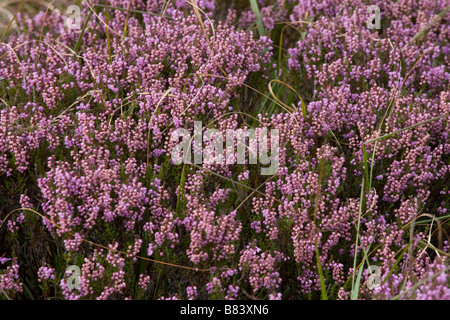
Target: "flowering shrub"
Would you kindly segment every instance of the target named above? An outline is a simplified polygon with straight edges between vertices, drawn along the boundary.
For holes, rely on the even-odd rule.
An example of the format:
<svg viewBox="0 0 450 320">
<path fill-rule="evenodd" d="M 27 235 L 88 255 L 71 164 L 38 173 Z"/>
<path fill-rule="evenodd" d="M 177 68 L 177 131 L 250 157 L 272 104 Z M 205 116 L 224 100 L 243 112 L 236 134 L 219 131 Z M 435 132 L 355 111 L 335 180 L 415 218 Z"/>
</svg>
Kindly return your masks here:
<svg viewBox="0 0 450 320">
<path fill-rule="evenodd" d="M 444 0 L 379 1 L 381 29 L 369 29 L 367 7 L 361 0 L 293 1 L 260 0 L 257 13 L 247 2 L 181 1 L 110 0 L 82 2 L 80 30 L 68 29 L 64 14 L 53 9 L 16 16 L 19 31 L 11 30 L 0 44 L 0 298 L 117 299 L 306 299 L 328 298 L 339 299 L 450 299 L 448 252 L 449 169 L 450 49 L 449 12 Z M 227 129 L 274 128 L 280 130 L 279 171 L 273 176 L 260 175 L 261 164 L 175 164 L 170 154 L 176 145 L 170 139 L 172 131 L 183 128 L 193 133 L 195 120 L 226 135 Z M 67 272 L 69 266 L 78 266 L 79 273 Z M 375 266 L 376 274 L 369 272 L 368 266 Z"/>
</svg>

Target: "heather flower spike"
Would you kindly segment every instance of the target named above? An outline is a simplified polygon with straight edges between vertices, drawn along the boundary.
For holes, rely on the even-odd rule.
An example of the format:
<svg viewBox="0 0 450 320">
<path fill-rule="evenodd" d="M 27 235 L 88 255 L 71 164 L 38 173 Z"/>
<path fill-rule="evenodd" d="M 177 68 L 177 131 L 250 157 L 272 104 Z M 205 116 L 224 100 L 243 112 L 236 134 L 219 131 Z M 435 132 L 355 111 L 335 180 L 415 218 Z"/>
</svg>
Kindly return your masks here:
<svg viewBox="0 0 450 320">
<path fill-rule="evenodd" d="M 384 1 L 292 0 L 225 1 L 191 0 L 93 0 L 67 4 L 54 2 L 48 9 L 42 1 L 19 9 L 16 3 L 1 4 L 0 87 L 0 299 L 55 299 L 82 300 L 163 299 L 174 300 L 239 299 L 288 300 L 321 299 L 449 299 L 449 189 L 450 35 L 448 2 L 439 0 Z"/>
</svg>

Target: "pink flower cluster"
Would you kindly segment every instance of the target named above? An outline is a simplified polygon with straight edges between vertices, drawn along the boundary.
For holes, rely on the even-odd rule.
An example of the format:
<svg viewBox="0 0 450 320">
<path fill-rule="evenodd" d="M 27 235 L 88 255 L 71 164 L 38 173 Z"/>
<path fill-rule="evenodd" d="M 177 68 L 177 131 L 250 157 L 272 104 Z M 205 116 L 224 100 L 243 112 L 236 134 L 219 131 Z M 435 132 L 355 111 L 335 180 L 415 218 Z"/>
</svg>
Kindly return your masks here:
<svg viewBox="0 0 450 320">
<path fill-rule="evenodd" d="M 257 17 L 250 7 L 221 12 L 217 1 L 199 0 L 195 11 L 190 1 L 133 0 L 129 16 L 127 10 L 131 0 L 109 0 L 107 13 L 103 1 L 90 1 L 95 14 L 84 4 L 81 12 L 86 28 L 78 32 L 65 28 L 63 15 L 53 12 L 17 17 L 17 23 L 29 32 L 11 33 L 0 47 L 0 220 L 8 239 L 1 249 L 0 289 L 10 297 L 22 294 L 22 282 L 34 272 L 37 281 L 26 285 L 55 282 L 57 298 L 72 299 L 282 299 L 320 298 L 319 264 L 331 297 L 349 299 L 354 260 L 378 266 L 383 283 L 369 289 L 370 273 L 363 271 L 359 298 L 449 299 L 447 219 L 450 204 L 449 177 L 450 47 L 450 13 L 439 16 L 447 4 L 441 0 L 378 1 L 381 13 L 381 29 L 368 29 L 365 1 L 259 0 L 261 26 L 257 26 Z M 173 130 L 183 128 L 193 133 L 195 120 L 226 135 L 226 129 L 275 128 L 280 131 L 279 170 L 274 177 L 259 176 L 259 165 L 175 165 L 171 158 Z M 72 290 L 66 270 L 70 264 L 80 267 L 79 288 Z M 31 267 L 23 240 L 40 252 L 39 265 Z M 365 142 L 409 127 L 413 127 L 372 143 Z M 41 216 L 25 209 L 7 217 L 9 209 L 31 208 Z"/>
</svg>

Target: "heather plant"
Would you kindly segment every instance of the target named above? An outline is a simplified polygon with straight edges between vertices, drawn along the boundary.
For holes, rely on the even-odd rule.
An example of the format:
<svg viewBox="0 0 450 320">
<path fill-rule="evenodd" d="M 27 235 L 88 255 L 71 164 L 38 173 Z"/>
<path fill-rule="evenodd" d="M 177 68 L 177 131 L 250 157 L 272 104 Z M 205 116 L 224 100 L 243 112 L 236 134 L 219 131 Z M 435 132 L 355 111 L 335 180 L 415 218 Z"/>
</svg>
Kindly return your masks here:
<svg viewBox="0 0 450 320">
<path fill-rule="evenodd" d="M 3 30 L 0 48 L 0 299 L 449 299 L 449 161 L 448 118 L 450 107 L 449 3 L 434 0 L 378 1 L 380 29 L 371 27 L 369 3 L 360 0 L 212 1 L 83 0 L 78 2 L 16 7 L 10 25 Z M 203 157 L 229 156 L 227 148 L 214 148 L 215 139 L 196 140 L 196 136 L 214 132 L 225 138 L 229 132 L 257 132 L 262 128 L 273 131 L 270 139 L 255 139 L 230 161 L 173 161 L 180 131 L 188 136 L 193 155 L 203 152 Z M 251 155 L 275 142 L 274 129 L 277 133 L 277 169 L 269 174 L 267 161 L 250 161 Z"/>
</svg>

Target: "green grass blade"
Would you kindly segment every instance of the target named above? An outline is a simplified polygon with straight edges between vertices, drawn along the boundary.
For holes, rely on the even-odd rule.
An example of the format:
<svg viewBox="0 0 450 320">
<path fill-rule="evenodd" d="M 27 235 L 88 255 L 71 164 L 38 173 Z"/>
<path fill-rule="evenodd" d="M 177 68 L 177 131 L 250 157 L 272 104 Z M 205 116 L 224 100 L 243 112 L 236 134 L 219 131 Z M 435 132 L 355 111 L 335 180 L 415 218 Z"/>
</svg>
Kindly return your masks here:
<svg viewBox="0 0 450 320">
<path fill-rule="evenodd" d="M 364 191 L 365 181 L 363 177 L 361 185 L 360 202 L 358 217 L 358 219 L 356 233 L 355 249 L 354 256 L 353 270 L 352 277 L 352 293 L 355 287 L 355 275 L 356 267 L 357 255 L 357 251 L 359 243 L 359 237 L 360 223 L 362 212 L 363 201 L 364 195 Z"/>
<path fill-rule="evenodd" d="M 386 283 L 386 282 L 390 277 L 407 251 L 410 246 L 412 242 L 410 242 L 407 246 L 402 252 L 398 259 L 396 261 L 392 268 L 390 270 L 388 274 L 384 280 L 383 279 L 382 285 Z"/>
<path fill-rule="evenodd" d="M 257 2 L 257 0 L 250 0 L 251 8 L 256 18 L 256 22 L 258 26 L 258 32 L 261 37 L 264 33 L 264 28 L 260 14 L 259 6 Z"/>
<path fill-rule="evenodd" d="M 77 42 L 74 48 L 74 52 L 77 54 L 81 46 L 82 40 L 82 38 L 85 32 L 89 21 L 92 14 L 90 11 L 85 22 L 82 29 Z"/>
<path fill-rule="evenodd" d="M 7 33 L 11 27 L 16 18 L 17 14 L 23 9 L 24 5 L 24 0 L 22 0 L 21 4 L 19 8 L 15 13 L 13 17 L 9 23 L 2 36 L 0 39 L 0 42 L 2 42 L 4 38 L 5 38 Z M 25 23 L 24 25 L 26 25 Z"/>
<path fill-rule="evenodd" d="M 316 254 L 316 258 L 319 275 L 320 282 L 321 288 L 321 300 L 328 300 L 323 273 L 322 266 L 320 261 L 320 257 L 318 248 L 317 237 L 316 239 L 315 250 Z"/>
<path fill-rule="evenodd" d="M 357 279 L 356 279 L 354 288 L 352 288 L 351 296 L 351 300 L 357 300 L 358 298 L 358 296 L 360 284 L 361 279 L 363 270 L 364 270 L 364 261 L 363 261 L 358 273 Z"/>
<path fill-rule="evenodd" d="M 364 145 L 391 137 L 398 133 L 412 129 L 424 124 L 425 124 L 444 118 L 449 116 L 449 113 L 446 113 L 446 114 L 436 117 L 430 119 L 411 126 L 396 131 L 382 136 L 374 139 L 369 140 L 363 143 Z"/>
<path fill-rule="evenodd" d="M 182 172 L 179 189 L 179 193 L 177 198 L 176 207 L 176 212 L 179 213 L 181 202 L 181 200 L 184 196 L 184 191 L 186 176 L 186 170 L 187 164 L 185 163 L 184 162 Z"/>
</svg>

